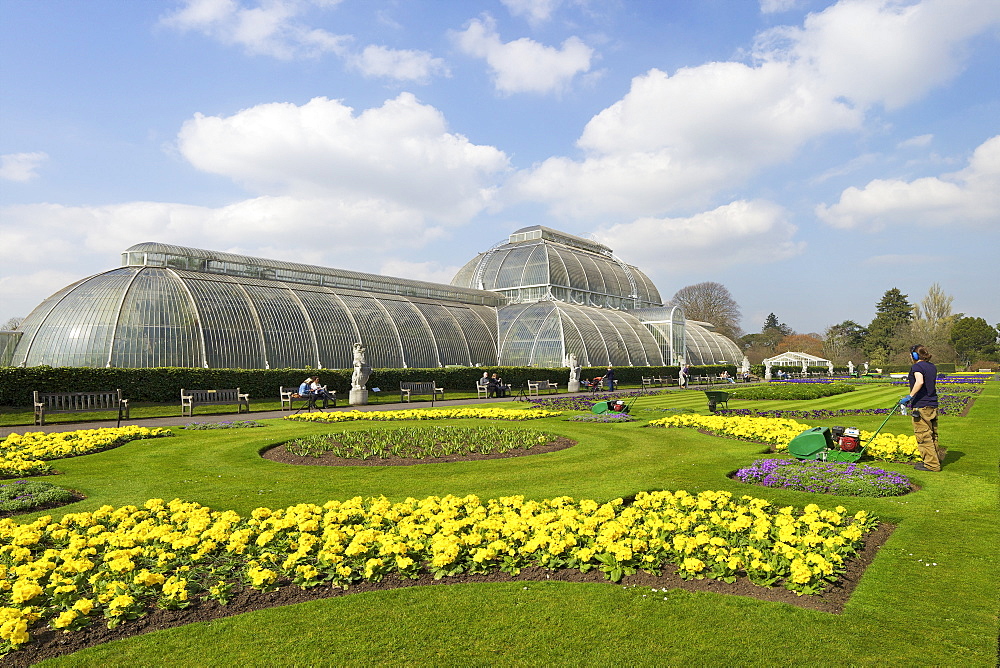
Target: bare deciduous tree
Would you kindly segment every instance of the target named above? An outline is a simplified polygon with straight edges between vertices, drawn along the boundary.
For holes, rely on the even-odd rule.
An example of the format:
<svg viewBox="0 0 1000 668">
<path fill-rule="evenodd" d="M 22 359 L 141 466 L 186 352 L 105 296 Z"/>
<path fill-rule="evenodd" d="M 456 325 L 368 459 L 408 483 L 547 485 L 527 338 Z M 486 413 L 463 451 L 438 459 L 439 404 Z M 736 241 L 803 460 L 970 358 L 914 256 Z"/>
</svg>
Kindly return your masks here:
<svg viewBox="0 0 1000 668">
<path fill-rule="evenodd" d="M 703 282 L 682 288 L 675 293 L 668 304 L 682 307 L 688 319 L 707 322 L 714 324 L 717 332 L 735 341 L 743 334 L 740 325 L 742 314 L 739 306 L 726 287 L 716 282 Z"/>
</svg>

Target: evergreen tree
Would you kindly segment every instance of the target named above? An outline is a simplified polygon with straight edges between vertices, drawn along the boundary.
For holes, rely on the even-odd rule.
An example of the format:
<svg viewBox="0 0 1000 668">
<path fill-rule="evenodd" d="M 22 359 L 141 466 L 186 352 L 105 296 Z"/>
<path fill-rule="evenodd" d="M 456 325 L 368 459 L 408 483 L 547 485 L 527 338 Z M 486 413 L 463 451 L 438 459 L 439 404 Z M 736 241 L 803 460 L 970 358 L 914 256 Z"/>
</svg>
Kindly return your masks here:
<svg viewBox="0 0 1000 668">
<path fill-rule="evenodd" d="M 897 351 L 905 346 L 910 324 L 913 319 L 913 305 L 908 302 L 908 297 L 895 287 L 885 292 L 876 306 L 876 316 L 869 325 L 864 349 L 873 364 L 886 365 Z"/>
</svg>

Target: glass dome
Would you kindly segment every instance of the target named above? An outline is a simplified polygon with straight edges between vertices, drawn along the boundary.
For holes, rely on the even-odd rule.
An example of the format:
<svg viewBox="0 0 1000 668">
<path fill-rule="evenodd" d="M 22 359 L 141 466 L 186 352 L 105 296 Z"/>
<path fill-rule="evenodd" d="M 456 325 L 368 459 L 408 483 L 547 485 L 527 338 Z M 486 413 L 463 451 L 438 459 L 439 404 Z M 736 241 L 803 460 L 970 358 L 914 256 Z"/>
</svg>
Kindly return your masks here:
<svg viewBox="0 0 1000 668">
<path fill-rule="evenodd" d="M 599 243 L 540 226 L 531 226 L 511 234 L 509 240 L 479 255 L 464 266 L 451 281 L 453 286 L 494 291 L 504 295 L 512 303 L 527 303 L 545 300 L 554 300 L 573 304 L 612 309 L 634 309 L 661 305 L 660 295 L 650 279 L 641 271 L 615 257 L 609 248 Z"/>
</svg>

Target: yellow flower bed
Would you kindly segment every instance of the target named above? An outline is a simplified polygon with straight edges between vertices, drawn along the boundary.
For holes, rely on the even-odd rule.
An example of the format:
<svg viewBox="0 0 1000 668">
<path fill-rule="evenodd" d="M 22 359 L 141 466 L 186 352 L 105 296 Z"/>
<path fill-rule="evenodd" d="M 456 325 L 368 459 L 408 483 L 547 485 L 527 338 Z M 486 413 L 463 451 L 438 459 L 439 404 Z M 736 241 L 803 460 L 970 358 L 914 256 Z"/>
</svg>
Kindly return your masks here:
<svg viewBox="0 0 1000 668">
<path fill-rule="evenodd" d="M 363 420 L 376 421 L 455 419 L 465 418 L 519 421 L 560 416 L 560 412 L 537 409 L 524 409 L 514 410 L 492 407 L 462 407 L 452 408 L 411 409 L 384 411 L 361 411 L 357 410 L 334 412 L 301 413 L 287 416 L 283 419 L 292 420 L 330 423 Z"/>
<path fill-rule="evenodd" d="M 774 445 L 776 451 L 787 450 L 788 444 L 793 438 L 811 427 L 791 419 L 758 417 L 734 417 L 711 415 L 683 414 L 650 421 L 649 426 L 658 427 L 694 427 L 724 436 Z M 912 434 L 898 435 L 881 433 L 872 441 L 873 432 L 861 431 L 862 442 L 867 445 L 865 453 L 877 460 L 886 461 L 920 461 L 920 456 L 916 446 L 916 439 Z"/>
<path fill-rule="evenodd" d="M 106 428 L 53 433 L 35 432 L 10 435 L 0 441 L 0 478 L 28 476 L 48 473 L 52 468 L 44 461 L 84 454 L 110 448 L 133 440 L 172 435 L 170 429 L 128 426 L 116 428 Z"/>
<path fill-rule="evenodd" d="M 58 521 L 46 516 L 26 525 L 0 519 L 0 653 L 25 645 L 33 632 L 45 626 L 73 631 L 103 618 L 110 628 L 155 606 L 180 609 L 199 597 L 226 602 L 238 583 L 264 591 L 289 582 L 304 588 L 380 580 L 389 572 L 415 578 L 422 570 L 440 577 L 465 573 L 518 572 L 525 567 L 600 569 L 612 582 L 640 570 L 657 573 L 670 564 L 685 578 L 717 578 L 730 581 L 745 573 L 758 586 L 779 584 L 799 593 L 815 593 L 838 575 L 877 521 L 862 511 L 850 516 L 844 508 L 822 509 L 812 503 L 803 509 L 773 506 L 766 500 L 714 490 L 698 493 L 660 491 L 640 494 L 629 507 L 619 499 L 606 503 L 562 497 L 537 502 L 518 496 L 482 501 L 477 496 L 412 499 L 394 503 L 383 497 L 298 505 L 282 509 L 257 508 L 247 517 L 178 500 L 151 499 L 142 506 L 102 507 L 93 512 L 66 514 Z"/>
</svg>

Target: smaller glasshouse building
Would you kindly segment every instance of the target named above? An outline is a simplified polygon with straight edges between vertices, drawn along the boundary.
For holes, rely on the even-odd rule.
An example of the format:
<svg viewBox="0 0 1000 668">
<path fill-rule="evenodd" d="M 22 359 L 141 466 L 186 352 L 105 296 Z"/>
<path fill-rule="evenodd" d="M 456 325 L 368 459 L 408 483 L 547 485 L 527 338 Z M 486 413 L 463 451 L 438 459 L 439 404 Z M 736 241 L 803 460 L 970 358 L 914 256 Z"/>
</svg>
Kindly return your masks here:
<svg viewBox="0 0 1000 668">
<path fill-rule="evenodd" d="M 735 343 L 713 331 L 712 324 L 686 320 L 680 308 L 663 305 L 657 288 L 641 270 L 622 261 L 602 244 L 537 225 L 520 230 L 467 263 L 447 285 L 149 242 L 137 244 L 122 253 L 122 266 L 82 279 L 50 296 L 29 315 L 16 332 L 4 333 L 4 363 L 27 366 L 265 368 L 346 368 L 352 365 L 354 342 L 364 343 L 369 363 L 376 368 L 463 366 L 565 366 L 571 353 L 585 366 L 655 366 L 689 364 L 741 363 L 743 355 Z"/>
</svg>

